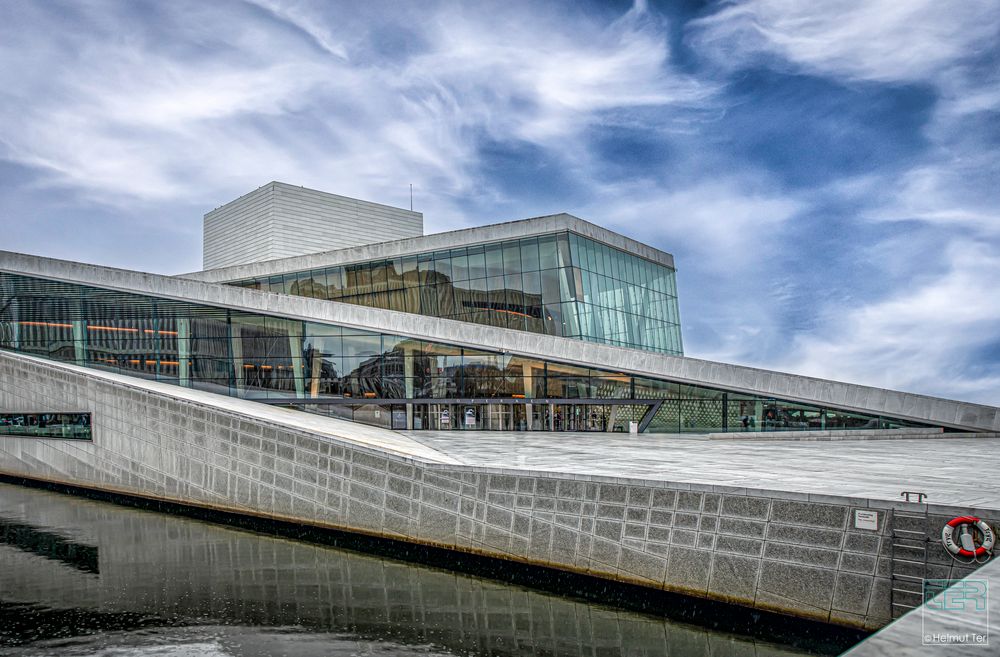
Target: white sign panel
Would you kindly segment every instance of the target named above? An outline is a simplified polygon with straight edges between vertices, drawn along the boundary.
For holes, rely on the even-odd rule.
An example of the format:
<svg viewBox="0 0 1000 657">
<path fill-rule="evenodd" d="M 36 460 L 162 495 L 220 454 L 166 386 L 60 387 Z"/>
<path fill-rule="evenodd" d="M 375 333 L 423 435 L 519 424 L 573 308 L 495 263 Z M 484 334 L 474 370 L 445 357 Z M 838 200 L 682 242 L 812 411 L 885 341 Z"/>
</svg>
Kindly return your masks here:
<svg viewBox="0 0 1000 657">
<path fill-rule="evenodd" d="M 878 515 L 876 511 L 856 510 L 855 513 L 855 520 L 854 525 L 856 529 L 874 530 L 878 530 Z"/>
</svg>

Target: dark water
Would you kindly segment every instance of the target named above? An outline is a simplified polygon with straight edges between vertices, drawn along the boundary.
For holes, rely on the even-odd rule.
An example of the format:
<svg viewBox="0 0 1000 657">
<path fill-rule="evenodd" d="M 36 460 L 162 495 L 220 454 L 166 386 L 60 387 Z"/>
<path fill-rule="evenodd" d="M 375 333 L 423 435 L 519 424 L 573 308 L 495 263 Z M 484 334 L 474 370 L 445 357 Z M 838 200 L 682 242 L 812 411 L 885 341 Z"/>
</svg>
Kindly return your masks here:
<svg viewBox="0 0 1000 657">
<path fill-rule="evenodd" d="M 563 656 L 780 657 L 811 654 L 820 646 L 795 647 L 572 598 L 478 577 L 151 511 L 141 510 L 52 492 L 0 483 L 0 655 L 27 656 L 176 657 L 350 655 L 456 655 L 472 657 Z"/>
</svg>

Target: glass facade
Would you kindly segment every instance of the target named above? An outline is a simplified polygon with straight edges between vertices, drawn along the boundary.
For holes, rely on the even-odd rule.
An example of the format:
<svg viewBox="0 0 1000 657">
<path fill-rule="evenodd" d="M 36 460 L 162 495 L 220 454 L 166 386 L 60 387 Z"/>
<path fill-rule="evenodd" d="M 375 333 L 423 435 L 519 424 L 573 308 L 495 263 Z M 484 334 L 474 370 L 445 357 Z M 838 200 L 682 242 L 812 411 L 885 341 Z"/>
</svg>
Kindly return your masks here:
<svg viewBox="0 0 1000 657">
<path fill-rule="evenodd" d="M 8 436 L 73 439 L 78 440 L 91 440 L 91 413 L 0 413 L 0 436 Z"/>
<path fill-rule="evenodd" d="M 0 348 L 232 396 L 260 400 L 394 428 L 608 431 L 628 431 L 629 422 L 638 422 L 642 430 L 660 432 L 754 431 L 915 426 L 906 422 L 660 380 L 487 350 L 474 349 L 342 326 L 301 321 L 10 274 L 0 273 Z"/>
<path fill-rule="evenodd" d="M 236 281 L 232 285 L 502 327 L 677 355 L 682 354 L 675 270 L 568 231 L 559 233 L 412 255 L 388 260 L 370 261 L 255 279 Z"/>
</svg>

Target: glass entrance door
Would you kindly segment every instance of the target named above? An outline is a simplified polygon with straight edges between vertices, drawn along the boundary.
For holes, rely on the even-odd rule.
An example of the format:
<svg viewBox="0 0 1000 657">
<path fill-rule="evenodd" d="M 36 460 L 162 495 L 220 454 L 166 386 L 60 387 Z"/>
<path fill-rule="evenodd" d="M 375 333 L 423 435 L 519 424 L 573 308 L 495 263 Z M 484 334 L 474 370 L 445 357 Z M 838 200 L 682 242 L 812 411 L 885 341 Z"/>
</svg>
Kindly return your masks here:
<svg viewBox="0 0 1000 657">
<path fill-rule="evenodd" d="M 611 406 L 600 404 L 556 404 L 553 425 L 554 431 L 589 432 L 607 432 L 611 413 Z"/>
<path fill-rule="evenodd" d="M 528 430 L 528 419 L 526 413 L 526 405 L 519 403 L 511 405 L 512 415 L 512 430 L 517 431 L 524 431 Z"/>
<path fill-rule="evenodd" d="M 550 405 L 547 403 L 534 403 L 532 406 L 531 426 L 533 431 L 550 431 Z"/>
<path fill-rule="evenodd" d="M 483 404 L 458 404 L 452 405 L 459 410 L 462 430 L 484 430 L 487 428 L 488 412 L 487 410 L 489 405 Z"/>
<path fill-rule="evenodd" d="M 488 404 L 488 429 L 495 431 L 512 431 L 512 419 L 513 413 L 511 404 L 495 403 Z"/>
</svg>

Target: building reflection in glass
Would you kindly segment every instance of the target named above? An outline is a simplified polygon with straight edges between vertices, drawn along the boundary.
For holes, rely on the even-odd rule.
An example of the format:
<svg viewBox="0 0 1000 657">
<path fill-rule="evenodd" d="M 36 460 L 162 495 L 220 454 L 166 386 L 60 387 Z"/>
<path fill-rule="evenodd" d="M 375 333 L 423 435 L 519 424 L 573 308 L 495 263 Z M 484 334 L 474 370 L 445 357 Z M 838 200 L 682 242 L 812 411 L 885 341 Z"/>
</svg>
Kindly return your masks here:
<svg viewBox="0 0 1000 657">
<path fill-rule="evenodd" d="M 569 231 L 546 235 L 410 255 L 387 260 L 369 261 L 232 282 L 236 286 L 450 319 L 678 355 L 682 352 L 675 270 Z"/>
<path fill-rule="evenodd" d="M 640 431 L 671 433 L 726 431 L 863 429 L 920 426 L 906 421 L 661 380 L 489 350 L 483 350 L 336 325 L 302 321 L 0 272 L 0 348 L 228 395 L 278 403 L 396 429 L 552 430 L 626 432 L 630 422 L 638 422 Z"/>
</svg>

